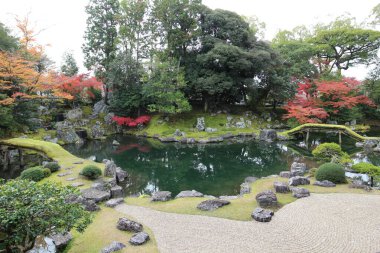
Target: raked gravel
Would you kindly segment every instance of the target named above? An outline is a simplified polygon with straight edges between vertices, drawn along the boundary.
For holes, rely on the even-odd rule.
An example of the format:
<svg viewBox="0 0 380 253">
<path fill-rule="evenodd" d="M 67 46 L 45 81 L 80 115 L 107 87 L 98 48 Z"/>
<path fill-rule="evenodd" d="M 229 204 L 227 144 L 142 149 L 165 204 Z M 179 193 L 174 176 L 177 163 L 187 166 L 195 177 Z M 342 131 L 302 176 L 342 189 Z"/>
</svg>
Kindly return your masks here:
<svg viewBox="0 0 380 253">
<path fill-rule="evenodd" d="M 359 194 L 313 194 L 309 197 L 301 199 L 287 205 L 275 213 L 271 222 L 267 223 L 261 223 L 254 221 L 237 221 L 204 216 L 176 214 L 157 211 L 146 208 L 123 204 L 116 207 L 118 211 L 133 217 L 138 221 L 151 228 L 157 242 L 158 248 L 161 253 L 207 253 L 258 252 L 262 253 L 271 252 L 289 252 L 293 253 L 314 252 L 371 253 L 380 252 L 380 196 Z"/>
</svg>

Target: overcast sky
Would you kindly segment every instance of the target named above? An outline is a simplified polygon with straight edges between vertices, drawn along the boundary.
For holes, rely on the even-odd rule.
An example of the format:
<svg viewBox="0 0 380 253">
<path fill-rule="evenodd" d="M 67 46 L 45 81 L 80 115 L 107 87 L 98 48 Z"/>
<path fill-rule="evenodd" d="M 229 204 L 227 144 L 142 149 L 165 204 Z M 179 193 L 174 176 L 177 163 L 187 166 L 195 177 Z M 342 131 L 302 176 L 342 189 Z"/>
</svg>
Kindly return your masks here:
<svg viewBox="0 0 380 253">
<path fill-rule="evenodd" d="M 65 50 L 73 50 L 77 61 L 80 66 L 82 71 L 86 71 L 82 65 L 83 57 L 81 50 L 81 46 L 83 43 L 83 36 L 86 25 L 86 15 L 84 9 L 89 0 L 0 0 L 0 22 L 4 23 L 11 28 L 15 27 L 14 15 L 23 16 L 29 12 L 31 18 L 37 28 L 44 29 L 39 36 L 40 42 L 51 45 L 47 48 L 47 55 L 59 66 L 61 61 L 62 55 Z M 329 21 L 342 14 L 349 13 L 360 21 L 365 19 L 369 15 L 372 8 L 380 2 L 378 0 L 277 0 L 203 0 L 203 3 L 214 9 L 218 8 L 230 10 L 246 16 L 257 16 L 261 22 L 265 22 L 266 26 L 266 31 L 265 38 L 269 40 L 281 29 L 291 29 L 296 26 L 301 25 L 311 25 L 316 23 Z M 366 71 L 364 67 L 349 71 L 351 72 L 346 75 L 351 75 L 361 79 L 365 77 Z"/>
</svg>

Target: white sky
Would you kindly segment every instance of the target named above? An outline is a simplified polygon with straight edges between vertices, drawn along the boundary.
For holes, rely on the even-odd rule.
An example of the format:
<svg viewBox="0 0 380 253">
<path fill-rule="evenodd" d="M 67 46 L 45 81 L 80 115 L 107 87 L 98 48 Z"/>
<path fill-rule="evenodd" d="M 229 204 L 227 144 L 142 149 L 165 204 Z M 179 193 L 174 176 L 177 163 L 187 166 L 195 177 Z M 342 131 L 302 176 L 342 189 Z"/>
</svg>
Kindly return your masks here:
<svg viewBox="0 0 380 253">
<path fill-rule="evenodd" d="M 40 42 L 51 45 L 47 48 L 47 55 L 59 66 L 61 61 L 62 55 L 65 50 L 73 50 L 76 59 L 80 66 L 82 71 L 86 69 L 82 66 L 83 58 L 81 47 L 83 43 L 83 37 L 86 24 L 86 15 L 84 9 L 89 0 L 0 0 L 0 22 L 4 23 L 11 28 L 15 27 L 14 15 L 23 16 L 29 12 L 32 21 L 34 21 L 37 30 L 44 29 L 39 36 Z M 370 13 L 373 7 L 379 3 L 379 0 L 269 0 L 203 0 L 204 4 L 214 9 L 218 8 L 230 10 L 246 16 L 250 16 L 255 15 L 262 21 L 266 23 L 266 34 L 265 38 L 269 40 L 281 29 L 291 29 L 296 26 L 301 25 L 311 25 L 319 22 L 330 21 L 335 17 L 347 13 L 349 13 L 360 21 L 364 20 Z M 366 74 L 366 67 L 352 69 L 347 75 L 355 76 L 360 79 L 364 78 Z"/>
</svg>

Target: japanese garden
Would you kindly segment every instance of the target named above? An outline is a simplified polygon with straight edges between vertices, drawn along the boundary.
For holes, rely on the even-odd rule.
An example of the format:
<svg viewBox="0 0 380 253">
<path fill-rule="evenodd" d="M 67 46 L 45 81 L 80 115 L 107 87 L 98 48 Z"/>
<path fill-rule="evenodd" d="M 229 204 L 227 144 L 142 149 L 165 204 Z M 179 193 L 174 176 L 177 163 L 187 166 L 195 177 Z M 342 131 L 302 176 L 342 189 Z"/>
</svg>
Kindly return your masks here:
<svg viewBox="0 0 380 253">
<path fill-rule="evenodd" d="M 362 18 L 347 13 L 308 25 L 299 20 L 299 25 L 289 29 L 280 28 L 272 37 L 266 36 L 266 23 L 256 16 L 253 8 L 250 16 L 209 5 L 212 0 L 86 0 L 81 12 L 85 17 L 80 56 L 68 47 L 58 63 L 49 56 L 55 45 L 40 39 L 45 30 L 34 22 L 32 13 L 12 16 L 13 23 L 8 23 L 0 17 L 0 252 L 54 253 L 165 252 L 172 253 L 193 252 L 356 252 L 371 253 L 380 252 L 380 4 L 371 6 Z M 0 6 L 3 10 L 9 8 L 5 0 Z M 274 15 L 270 18 L 279 23 L 283 22 Z"/>
</svg>

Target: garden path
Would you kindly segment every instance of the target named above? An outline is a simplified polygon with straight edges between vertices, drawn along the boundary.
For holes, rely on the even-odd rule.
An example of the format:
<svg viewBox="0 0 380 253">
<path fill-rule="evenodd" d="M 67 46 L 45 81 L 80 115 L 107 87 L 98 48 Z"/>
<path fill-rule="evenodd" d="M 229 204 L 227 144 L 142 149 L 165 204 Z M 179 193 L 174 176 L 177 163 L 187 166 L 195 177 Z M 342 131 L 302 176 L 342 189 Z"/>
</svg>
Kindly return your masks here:
<svg viewBox="0 0 380 253">
<path fill-rule="evenodd" d="M 205 216 L 187 215 L 161 212 L 146 208 L 124 204 L 117 207 L 118 211 L 133 217 L 147 226 L 153 231 L 160 253 L 188 253 L 258 252 L 290 252 L 295 253 L 300 252 L 342 252 L 347 253 L 352 252 L 371 253 L 380 252 L 380 196 L 360 194 L 313 194 L 307 198 L 300 199 L 280 209 L 275 215 L 270 223 L 261 223 L 254 221 L 237 221 Z"/>
</svg>

